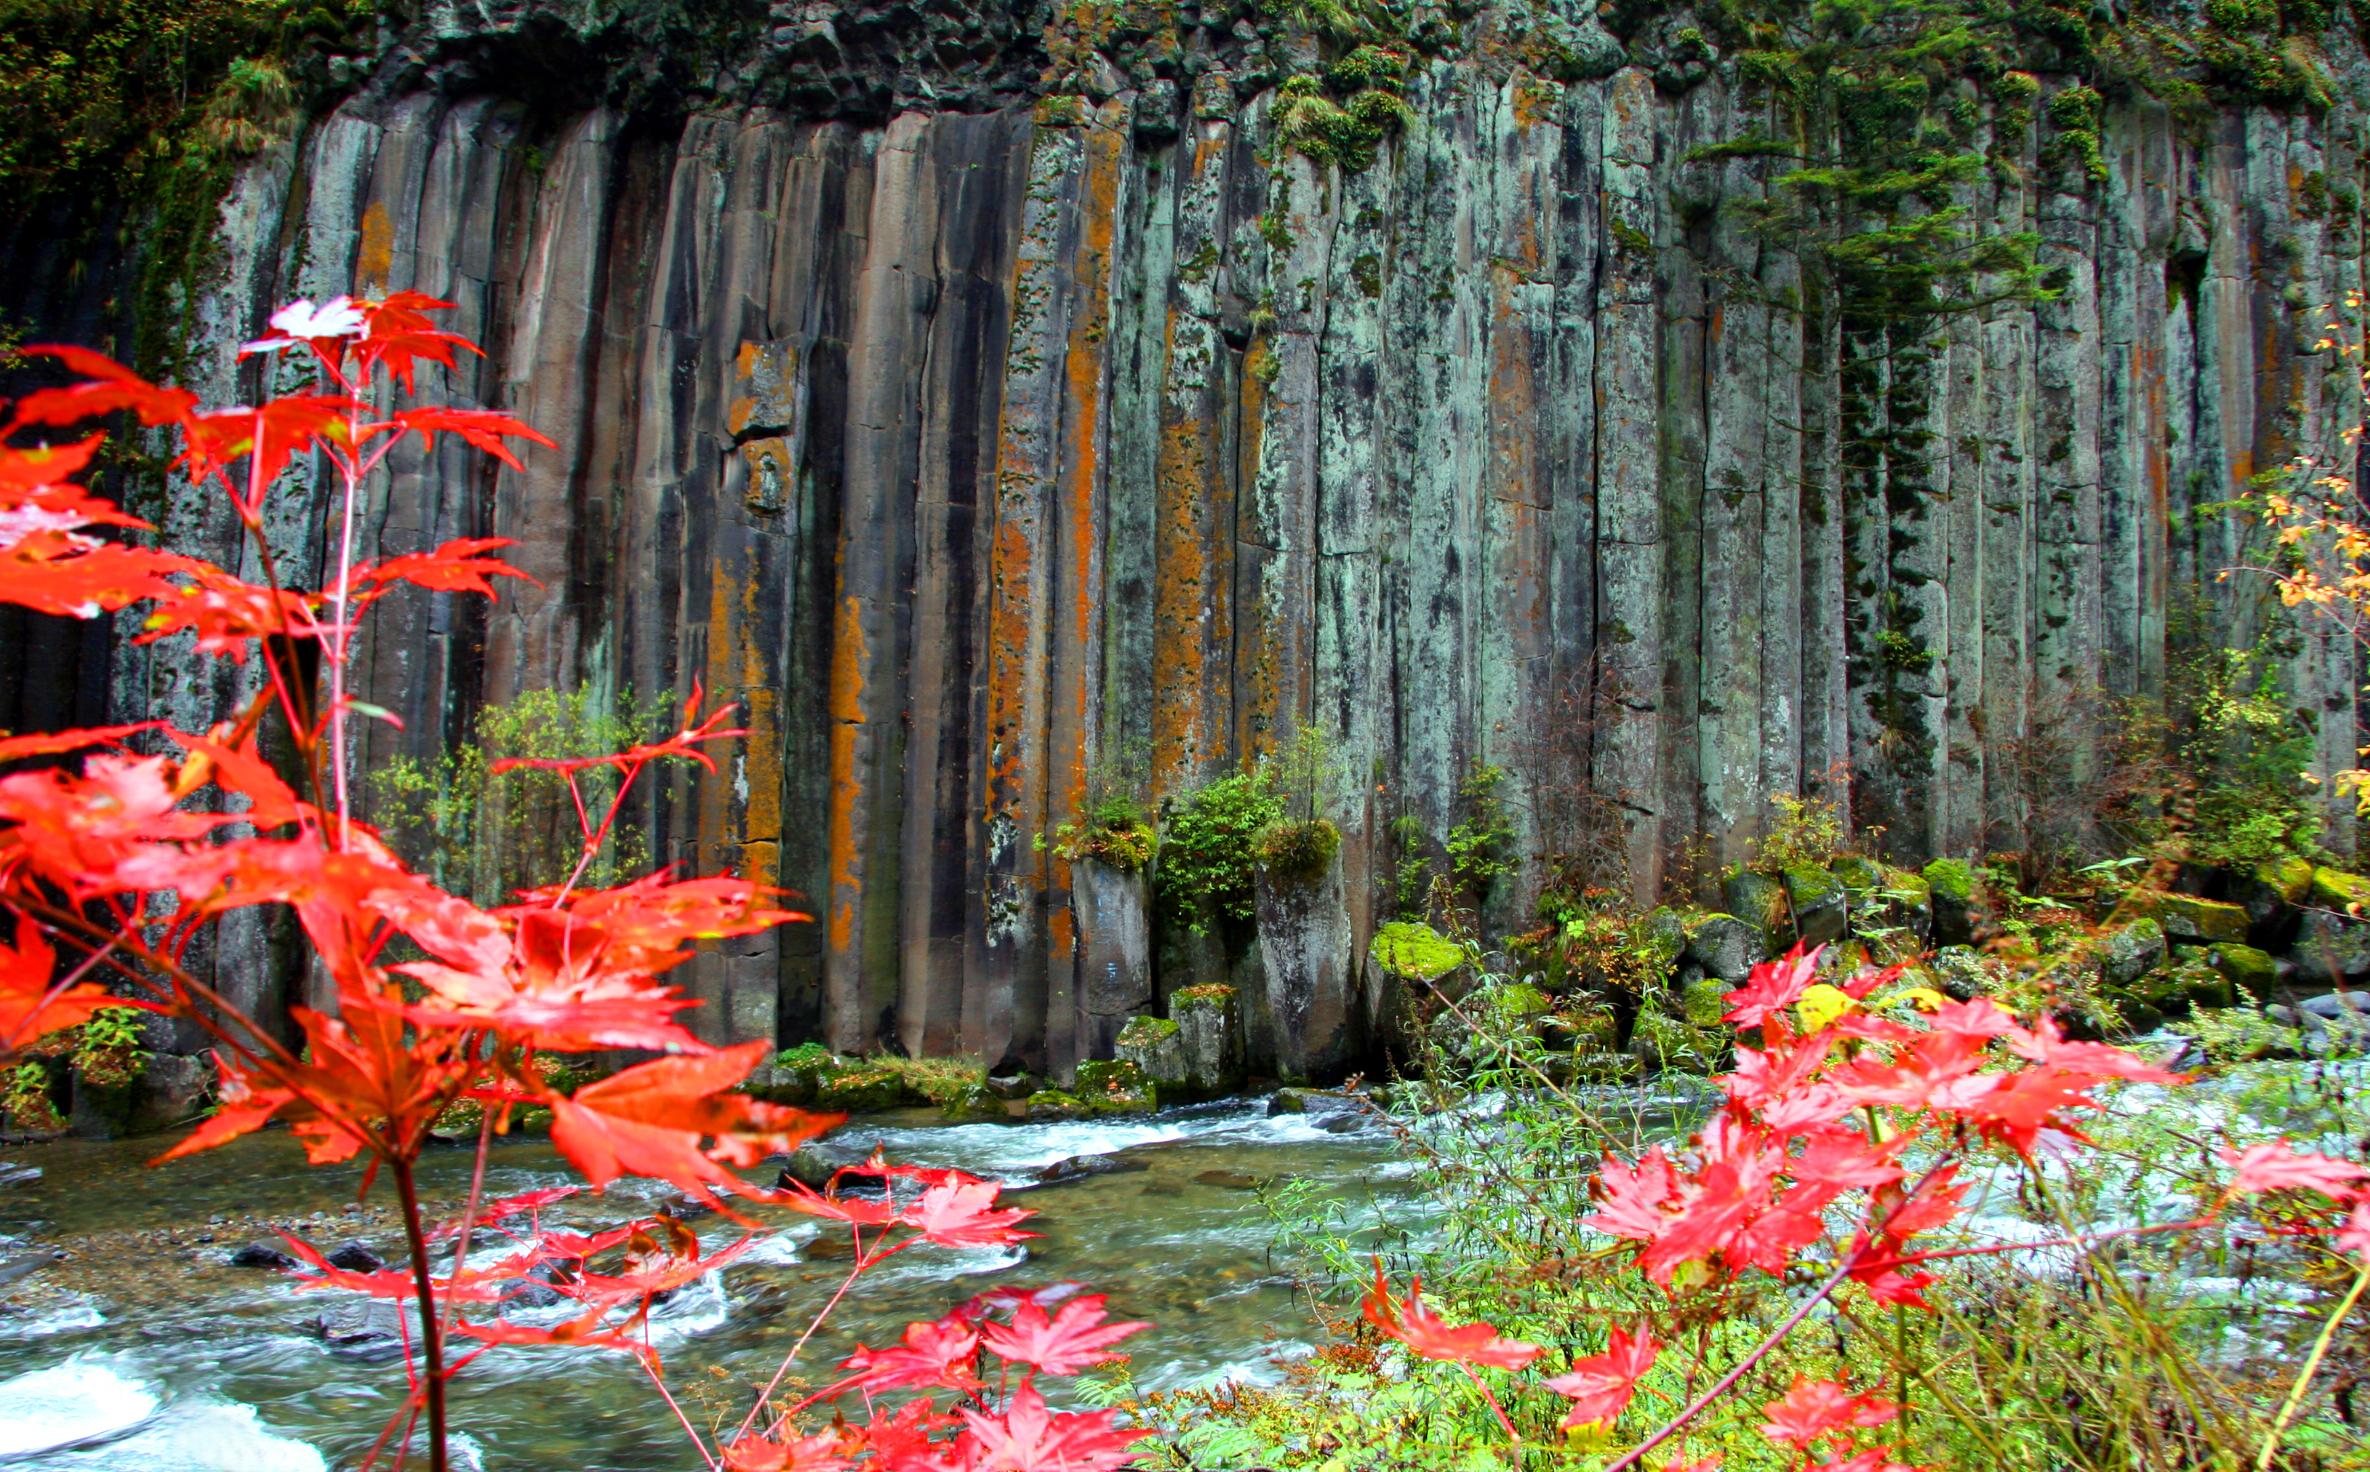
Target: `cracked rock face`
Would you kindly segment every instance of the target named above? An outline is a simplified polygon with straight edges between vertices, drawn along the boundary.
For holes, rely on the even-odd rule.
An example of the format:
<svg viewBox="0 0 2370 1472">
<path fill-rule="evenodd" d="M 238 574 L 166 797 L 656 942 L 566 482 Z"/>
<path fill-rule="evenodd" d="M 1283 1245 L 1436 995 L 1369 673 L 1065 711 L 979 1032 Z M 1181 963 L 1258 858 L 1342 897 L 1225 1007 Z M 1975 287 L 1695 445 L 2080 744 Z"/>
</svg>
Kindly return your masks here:
<svg viewBox="0 0 2370 1472">
<path fill-rule="evenodd" d="M 1983 232 L 2033 231 L 2055 291 L 1849 342 L 1806 327 L 1800 256 L 1747 225 L 1782 164 L 1688 156 L 1762 116 L 1715 68 L 1663 77 L 1589 41 L 1560 81 L 1474 61 L 1429 60 L 1405 84 L 1413 117 L 1367 170 L 1344 174 L 1277 143 L 1273 78 L 1145 56 L 1040 100 L 1040 22 L 1012 13 L 775 3 L 727 101 L 666 114 L 507 88 L 486 30 L 540 36 L 565 7 L 526 3 L 447 17 L 472 43 L 426 41 L 241 175 L 225 205 L 196 378 L 217 399 L 245 393 L 229 353 L 277 300 L 416 287 L 458 303 L 451 326 L 486 345 L 453 394 L 518 412 L 561 444 L 491 478 L 455 446 L 399 456 L 369 512 L 367 552 L 499 534 L 538 582 L 491 609 L 424 593 L 392 599 L 363 653 L 364 696 L 407 723 L 370 728 L 374 757 L 456 738 L 478 706 L 538 687 L 709 693 L 743 703 L 749 738 L 719 776 L 673 774 L 636 811 L 655 859 L 734 868 L 802 893 L 817 922 L 727 944 L 684 973 L 706 1030 L 1065 1065 L 1108 1042 L 1074 875 L 1032 840 L 1078 814 L 1095 764 L 1135 753 L 1149 798 L 1182 793 L 1315 723 L 1332 738 L 1348 958 L 1365 954 L 1402 816 L 1439 841 L 1474 763 L 1504 765 L 1524 852 L 1554 790 L 1603 798 L 1641 895 L 1689 838 L 1732 862 L 1769 817 L 1765 794 L 1811 790 L 1848 766 L 1853 811 L 1910 856 L 2020 848 L 2032 802 L 2034 737 L 2089 731 L 2107 697 L 2161 689 L 2174 613 L 2203 594 L 2208 637 L 2249 643 L 2267 615 L 2214 574 L 2238 558 L 2238 527 L 2190 515 L 2266 469 L 2337 445 L 2347 385 L 2314 356 L 2311 313 L 2361 276 L 2356 119 L 2227 107 L 2192 127 L 2143 102 L 2105 108 L 2098 180 L 2049 163 L 2031 122 L 1984 140 L 2003 165 L 1953 196 Z M 2282 677 L 2321 724 L 2322 765 L 2351 765 L 2353 653 L 2307 633 Z M 113 652 L 112 699 L 196 727 L 236 690 L 182 683 L 151 650 Z M 310 566 L 303 490 L 287 501 L 286 565 Z M 165 518 L 202 544 L 231 530 L 198 507 Z M 1854 457 L 1875 426 L 1916 461 Z"/>
</svg>

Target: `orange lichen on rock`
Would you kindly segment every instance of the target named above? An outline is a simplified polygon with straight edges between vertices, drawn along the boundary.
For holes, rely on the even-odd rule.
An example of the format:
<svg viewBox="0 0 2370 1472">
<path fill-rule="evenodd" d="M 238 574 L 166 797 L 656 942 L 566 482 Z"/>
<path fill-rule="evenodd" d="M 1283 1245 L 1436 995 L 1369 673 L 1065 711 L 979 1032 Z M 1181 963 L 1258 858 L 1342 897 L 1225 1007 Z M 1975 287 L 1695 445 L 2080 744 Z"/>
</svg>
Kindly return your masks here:
<svg viewBox="0 0 2370 1472">
<path fill-rule="evenodd" d="M 828 709 L 830 720 L 829 749 L 830 790 L 827 841 L 832 894 L 827 926 L 828 943 L 833 951 L 844 952 L 853 945 L 856 907 L 861 894 L 861 875 L 856 832 L 858 809 L 864 786 L 858 767 L 858 739 L 865 721 L 863 703 L 866 642 L 860 599 L 850 594 L 842 598 L 835 626 Z"/>
</svg>

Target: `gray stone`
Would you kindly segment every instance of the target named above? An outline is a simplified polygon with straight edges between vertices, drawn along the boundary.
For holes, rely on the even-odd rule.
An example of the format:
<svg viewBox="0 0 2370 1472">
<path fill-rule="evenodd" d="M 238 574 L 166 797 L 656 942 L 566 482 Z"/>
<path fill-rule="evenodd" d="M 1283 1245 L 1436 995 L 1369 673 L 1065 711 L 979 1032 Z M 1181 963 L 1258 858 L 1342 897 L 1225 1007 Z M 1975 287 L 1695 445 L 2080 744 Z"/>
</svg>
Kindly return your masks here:
<svg viewBox="0 0 2370 1472">
<path fill-rule="evenodd" d="M 1049 1186 L 1070 1183 L 1102 1175 L 1145 1171 L 1150 1168 L 1147 1161 L 1116 1154 L 1103 1154 L 1070 1157 L 1054 1162 L 1038 1170 L 1030 1180 L 1035 1186 Z"/>
<path fill-rule="evenodd" d="M 2370 1017 L 2370 991 L 2340 991 L 2304 999 L 2296 1006 L 2305 1014 L 2327 1019 Z"/>
<path fill-rule="evenodd" d="M 2325 981 L 2344 980 L 2370 976 L 2370 923 L 2322 910 L 2307 910 L 2292 955 L 2307 977 Z"/>
<path fill-rule="evenodd" d="M 1686 956 L 1710 976 L 1734 984 L 1747 980 L 1752 967 L 1770 956 L 1765 932 L 1758 926 L 1728 914 L 1710 914 L 1697 919 L 1689 935 Z"/>
<path fill-rule="evenodd" d="M 2108 932 L 2098 941 L 2097 954 L 2104 980 L 2111 985 L 2128 985 L 2163 961 L 2167 953 L 2167 939 L 2162 925 L 2153 917 L 2143 917 Z"/>
<path fill-rule="evenodd" d="M 1111 1058 L 1120 1032 L 1130 1018 L 1147 1009 L 1154 998 L 1146 882 L 1141 871 L 1124 871 L 1088 858 L 1072 866 L 1072 889 L 1080 930 L 1079 955 L 1080 996 L 1084 1015 L 1082 1044 L 1085 1058 Z"/>
<path fill-rule="evenodd" d="M 1358 1044 L 1355 985 L 1355 953 L 1338 857 L 1318 880 L 1276 879 L 1261 871 L 1256 884 L 1256 906 L 1260 946 L 1279 1073 L 1290 1079 L 1313 1079 L 1335 1074 L 1348 1065 Z"/>
</svg>

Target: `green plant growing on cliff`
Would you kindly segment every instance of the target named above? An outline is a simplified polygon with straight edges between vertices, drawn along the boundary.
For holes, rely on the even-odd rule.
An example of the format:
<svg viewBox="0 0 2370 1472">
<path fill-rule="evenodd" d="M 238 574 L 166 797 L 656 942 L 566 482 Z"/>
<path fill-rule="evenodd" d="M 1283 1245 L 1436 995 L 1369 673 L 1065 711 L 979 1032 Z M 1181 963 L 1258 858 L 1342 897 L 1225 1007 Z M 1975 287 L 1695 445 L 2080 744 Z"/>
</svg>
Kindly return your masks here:
<svg viewBox="0 0 2370 1472">
<path fill-rule="evenodd" d="M 1355 174 L 1373 166 L 1381 143 L 1415 120 L 1413 109 L 1394 89 L 1366 87 L 1343 96 L 1315 77 L 1303 73 L 1287 79 L 1279 89 L 1272 116 L 1277 137 L 1290 148 L 1314 160 Z"/>
<path fill-rule="evenodd" d="M 1071 863 L 1090 858 L 1126 872 L 1142 871 L 1152 860 L 1157 837 L 1137 794 L 1143 789 L 1148 762 L 1142 747 L 1132 746 L 1097 759 L 1088 769 L 1084 809 L 1078 818 L 1060 823 L 1049 836 L 1038 834 L 1034 846 Z"/>
<path fill-rule="evenodd" d="M 142 1023 L 144 1014 L 129 1007 L 101 1009 L 74 1031 L 71 1058 L 73 1070 L 80 1081 L 98 1089 L 122 1089 L 137 1081 L 149 1057 Z"/>
<path fill-rule="evenodd" d="M 1247 924 L 1253 917 L 1253 880 L 1259 836 L 1284 817 L 1284 805 L 1265 766 L 1220 779 L 1164 807 L 1154 883 L 1156 896 L 1168 917 L 1199 935 L 1222 923 Z"/>
<path fill-rule="evenodd" d="M 495 770 L 504 760 L 551 760 L 591 756 L 632 746 L 670 712 L 623 690 L 611 701 L 589 683 L 569 692 L 536 690 L 482 708 L 473 737 L 432 758 L 396 756 L 377 765 L 367 782 L 372 812 L 381 827 L 397 837 L 441 883 L 464 888 L 482 903 L 565 878 L 575 861 L 572 811 L 566 782 L 553 772 L 523 767 Z M 593 862 L 588 881 L 603 885 L 645 867 L 646 841 L 638 831 L 622 827 Z M 604 768 L 577 777 L 588 803 L 605 806 L 614 795 L 619 776 Z"/>
<path fill-rule="evenodd" d="M 1339 779 L 1339 767 L 1330 740 L 1319 727 L 1303 724 L 1296 727 L 1291 741 L 1265 764 L 1276 773 L 1282 814 L 1257 837 L 1258 864 L 1274 877 L 1306 882 L 1321 877 L 1339 850 L 1341 836 L 1334 823 L 1319 814 L 1320 801 Z"/>
<path fill-rule="evenodd" d="M 1458 786 L 1458 803 L 1463 816 L 1451 829 L 1445 842 L 1452 875 L 1478 905 L 1485 902 L 1501 881 L 1519 869 L 1518 837 L 1502 791 L 1509 774 L 1498 765 L 1476 762 Z"/>
<path fill-rule="evenodd" d="M 1842 808 L 1835 801 L 1813 794 L 1772 793 L 1768 801 L 1777 814 L 1755 843 L 1750 867 L 1757 872 L 1776 876 L 1797 868 L 1828 869 L 1845 851 L 1847 842 Z"/>
<path fill-rule="evenodd" d="M 11 1131 L 39 1135 L 56 1133 L 64 1128 L 64 1123 L 55 1106 L 48 1067 L 38 1060 L 26 1059 L 5 1075 L 5 1084 L 0 1086 L 0 1118 Z"/>
<path fill-rule="evenodd" d="M 1425 898 L 1429 890 L 1433 873 L 1433 860 L 1429 837 L 1421 820 L 1411 814 L 1402 814 L 1390 821 L 1387 830 L 1392 852 L 1392 913 L 1401 920 L 1422 919 Z"/>
</svg>

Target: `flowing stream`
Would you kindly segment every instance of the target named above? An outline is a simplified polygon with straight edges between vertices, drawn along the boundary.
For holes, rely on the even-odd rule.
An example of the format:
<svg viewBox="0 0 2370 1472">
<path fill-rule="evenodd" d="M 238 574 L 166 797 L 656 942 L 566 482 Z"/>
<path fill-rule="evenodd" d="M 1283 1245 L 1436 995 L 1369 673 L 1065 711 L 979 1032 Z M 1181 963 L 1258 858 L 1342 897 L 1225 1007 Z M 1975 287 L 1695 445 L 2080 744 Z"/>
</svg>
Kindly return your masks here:
<svg viewBox="0 0 2370 1472">
<path fill-rule="evenodd" d="M 289 1274 L 230 1266 L 231 1254 L 285 1225 L 326 1248 L 356 1239 L 399 1261 L 400 1227 L 386 1205 L 353 1205 L 358 1171 L 307 1169 L 287 1136 L 275 1133 L 151 1171 L 141 1165 L 160 1143 L 64 1141 L 9 1152 L 43 1178 L 0 1188 L 0 1467 L 63 1472 L 321 1472 L 354 1464 L 402 1395 L 400 1348 L 386 1316 L 373 1323 L 349 1294 L 303 1291 Z M 1433 1241 L 1446 1224 L 1395 1137 L 1340 1100 L 1307 1114 L 1269 1115 L 1265 1101 L 1235 1100 L 1140 1117 L 1076 1123 L 943 1125 L 930 1116 L 859 1118 L 818 1147 L 842 1162 L 881 1148 L 895 1161 L 954 1166 L 1009 1182 L 1041 1236 L 1021 1250 L 954 1252 L 919 1246 L 869 1274 L 802 1355 L 797 1373 L 820 1378 L 858 1342 L 878 1344 L 988 1288 L 1076 1280 L 1109 1295 L 1114 1315 L 1156 1325 L 1129 1342 L 1137 1384 L 1149 1390 L 1269 1376 L 1319 1335 L 1291 1279 L 1271 1257 L 1277 1224 L 1258 1193 L 1269 1182 L 1300 1181 L 1362 1224 Z M 2176 1219 L 2194 1209 L 2193 1167 L 2220 1138 L 2293 1133 L 2300 1143 L 2340 1150 L 2370 1083 L 2370 1060 L 2246 1065 L 2182 1089 L 2128 1088 L 2100 1127 L 2107 1152 L 2066 1166 L 2104 1187 L 2091 1228 Z M 623 1356 L 528 1347 L 496 1350 L 468 1369 L 454 1390 L 459 1465 L 485 1471 L 666 1472 L 695 1465 L 670 1412 Z M 731 1425 L 848 1271 L 845 1239 L 802 1221 L 657 1307 L 652 1335 L 691 1420 Z M 2013 1168 L 1971 1172 L 1967 1240 L 2037 1243 L 2058 1233 L 2026 1216 Z M 2223 1309 L 2233 1352 L 2253 1341 L 2261 1312 L 2293 1308 L 2276 1278 L 2224 1278 L 2181 1274 L 2182 1295 Z M 575 1180 L 542 1141 L 498 1144 L 486 1191 L 499 1197 Z M 585 1228 L 643 1213 L 673 1193 L 652 1183 L 620 1182 L 607 1198 L 579 1197 L 546 1214 L 546 1224 Z M 1701 1106 L 1699 1084 L 1673 1092 L 1608 1089 L 1598 1103 L 1658 1135 Z M 453 1148 L 423 1162 L 431 1211 L 450 1212 L 465 1194 L 472 1154 Z M 1488 1151 L 1500 1101 L 1486 1095 L 1455 1116 L 1472 1147 Z M 2051 1247 L 2018 1257 L 2022 1271 L 2066 1275 L 2079 1254 Z M 731 1222 L 711 1215 L 694 1223 L 711 1252 L 739 1236 Z M 1104 1167 L 1052 1186 L 1033 1184 L 1046 1167 L 1066 1160 Z"/>
<path fill-rule="evenodd" d="M 1 1273 L 60 1248 L 69 1254 L 0 1289 L 0 1467 L 102 1472 L 310 1472 L 352 1464 L 402 1394 L 400 1347 L 345 1294 L 301 1291 L 287 1274 L 229 1266 L 230 1254 L 286 1224 L 325 1249 L 355 1238 L 400 1262 L 401 1235 L 380 1188 L 369 1207 L 352 1208 L 358 1171 L 307 1169 L 287 1136 L 274 1133 L 149 1171 L 141 1164 L 160 1143 L 64 1141 L 8 1152 L 43 1178 L 0 1191 Z M 1041 1236 L 1022 1251 L 911 1250 L 868 1275 L 799 1360 L 817 1376 L 861 1342 L 886 1343 L 911 1318 L 934 1318 L 985 1287 L 1077 1280 L 1110 1295 L 1113 1314 L 1156 1324 L 1129 1344 L 1138 1383 L 1148 1389 L 1273 1374 L 1272 1359 L 1299 1351 L 1310 1321 L 1269 1252 L 1274 1226 L 1257 1193 L 1265 1182 L 1303 1178 L 1357 1206 L 1384 1206 L 1401 1174 L 1389 1135 L 1350 1112 L 1268 1115 L 1265 1101 L 1232 1101 L 1135 1118 L 1073 1123 L 941 1125 L 924 1116 L 860 1118 L 821 1144 L 826 1154 L 852 1161 L 879 1144 L 896 1161 L 953 1166 L 1020 1185 L 1054 1162 L 1090 1157 L 1121 1168 L 1015 1194 Z M 621 1355 L 507 1347 L 470 1366 L 456 1386 L 454 1424 L 468 1435 L 462 1459 L 484 1468 L 643 1472 L 694 1465 L 670 1412 Z M 766 1377 L 847 1272 L 845 1241 L 802 1221 L 657 1308 L 653 1339 L 694 1421 L 740 1420 L 746 1383 Z M 485 1188 L 493 1198 L 575 1179 L 544 1143 L 498 1144 Z M 546 1215 L 547 1223 L 586 1226 L 641 1212 L 672 1191 L 620 1181 L 607 1200 L 581 1197 Z M 471 1152 L 453 1148 L 424 1162 L 423 1192 L 441 1204 L 465 1195 Z M 694 1223 L 711 1251 L 739 1235 L 731 1222 L 711 1215 Z M 322 1333 L 324 1311 L 343 1343 Z"/>
</svg>

